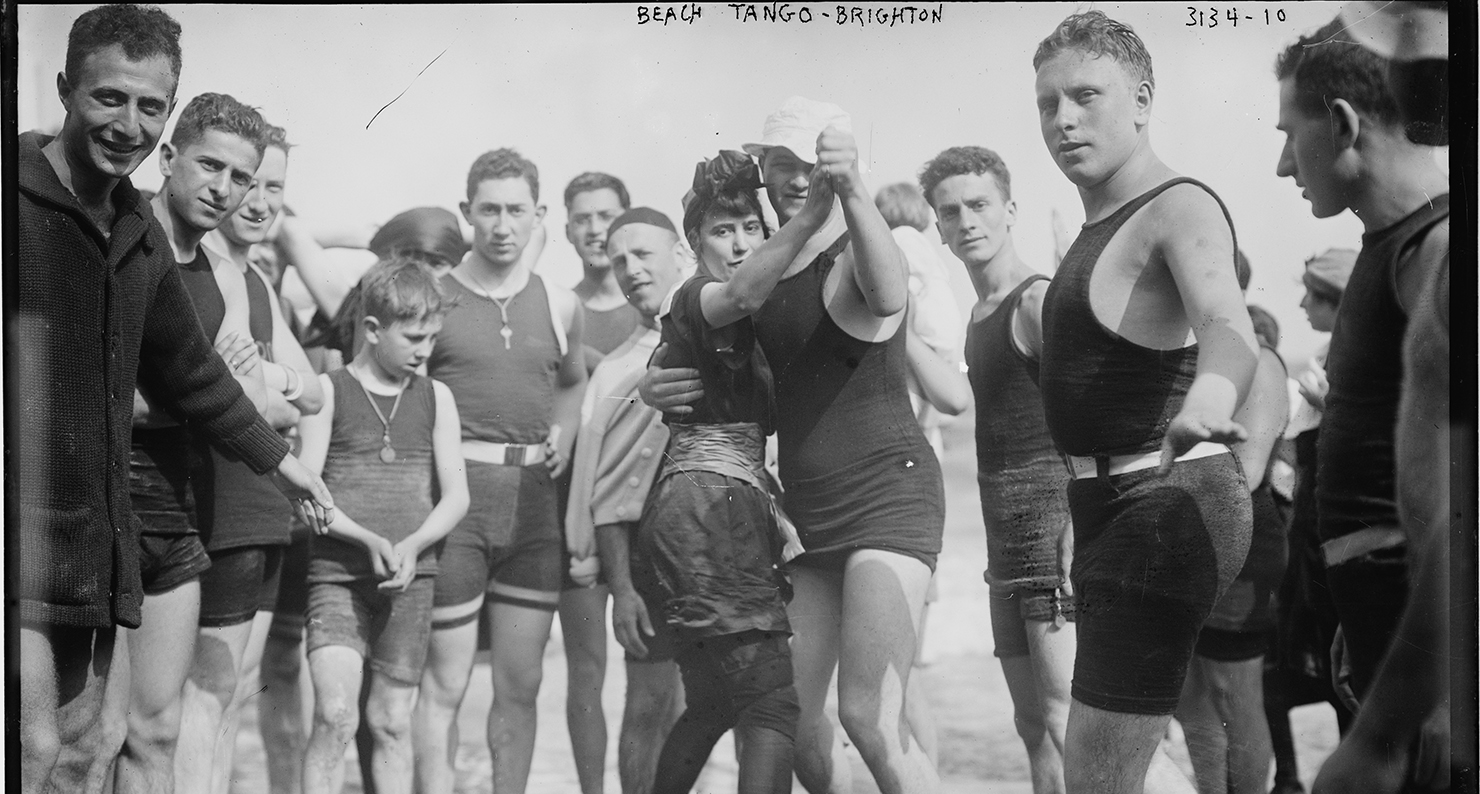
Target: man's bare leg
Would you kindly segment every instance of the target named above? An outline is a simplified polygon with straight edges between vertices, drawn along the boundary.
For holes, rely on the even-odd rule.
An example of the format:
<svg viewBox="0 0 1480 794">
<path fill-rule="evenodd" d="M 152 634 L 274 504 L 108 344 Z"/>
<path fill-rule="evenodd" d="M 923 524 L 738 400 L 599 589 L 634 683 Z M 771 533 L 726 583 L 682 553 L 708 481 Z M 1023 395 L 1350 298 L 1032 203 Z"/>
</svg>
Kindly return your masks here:
<svg viewBox="0 0 1480 794">
<path fill-rule="evenodd" d="M 840 721 L 868 766 L 883 794 L 936 791 L 939 786 L 938 772 L 910 733 L 904 718 L 904 698 L 913 661 L 920 616 L 932 571 L 921 561 L 896 553 L 867 549 L 850 554 L 843 577 L 842 625 L 839 637 L 838 695 Z"/>
<path fill-rule="evenodd" d="M 906 692 L 905 713 L 912 734 L 925 752 L 932 764 L 938 765 L 939 757 L 939 743 L 938 734 L 925 686 L 923 652 L 930 608 L 928 601 L 922 609 L 915 656 L 913 663 L 914 670 Z"/>
<path fill-rule="evenodd" d="M 554 611 L 496 602 L 486 606 L 490 618 L 491 650 L 490 658 L 494 692 L 493 701 L 488 718 L 487 738 L 493 761 L 494 789 L 501 794 L 522 794 L 526 787 L 534 749 L 537 720 L 537 698 L 543 676 L 543 655 L 553 622 Z"/>
<path fill-rule="evenodd" d="M 252 697 L 260 696 L 264 687 L 261 670 L 266 643 L 273 619 L 273 612 L 259 611 L 254 618 L 238 672 L 236 689 L 222 719 L 221 735 L 217 742 L 214 762 L 215 794 L 229 794 L 235 757 L 235 750 L 243 712 L 250 707 Z"/>
<path fill-rule="evenodd" d="M 607 635 L 606 607 L 609 590 L 604 584 L 591 587 L 561 591 L 559 608 L 568 674 L 566 709 L 567 724 L 582 794 L 602 794 L 607 741 L 606 723 L 601 700 L 606 667 Z"/>
<path fill-rule="evenodd" d="M 658 757 L 670 730 L 684 710 L 683 686 L 679 669 L 673 660 L 651 662 L 641 661 L 626 661 L 627 686 L 618 750 L 618 768 L 623 794 L 648 794 L 652 788 Z"/>
<path fill-rule="evenodd" d="M 96 763 L 101 762 L 104 770 L 117 746 L 105 747 L 115 734 L 103 718 L 108 698 L 107 687 L 115 654 L 124 652 L 115 629 L 83 629 L 27 622 L 20 627 L 20 702 L 21 790 L 27 794 L 46 792 L 50 786 L 59 791 L 85 791 L 91 778 L 97 777 Z"/>
<path fill-rule="evenodd" d="M 1034 794 L 1064 794 L 1064 785 L 1062 756 L 1048 728 L 1044 712 L 1044 700 L 1038 689 L 1037 674 L 1030 655 L 1000 658 L 1000 662 L 1014 709 L 1014 725 L 1025 746 L 1029 763 L 1030 779 Z"/>
<path fill-rule="evenodd" d="M 146 595 L 143 602 L 141 627 L 130 632 L 127 643 L 131 673 L 131 692 L 128 717 L 128 735 L 118 758 L 115 779 L 117 794 L 169 792 L 174 790 L 174 756 L 181 728 L 182 690 L 191 666 L 198 629 L 200 588 L 198 579 L 191 580 L 169 591 L 156 595 Z M 182 794 L 190 790 L 180 787 Z"/>
<path fill-rule="evenodd" d="M 433 609 L 433 627 L 418 697 L 413 712 L 413 746 L 416 790 L 425 794 L 453 791 L 455 779 L 455 755 L 457 747 L 456 718 L 470 679 L 477 648 L 478 624 L 476 616 L 483 607 L 483 596 L 472 601 Z M 457 623 L 471 614 L 472 620 L 447 628 L 436 628 L 439 623 Z"/>
<path fill-rule="evenodd" d="M 800 710 L 795 747 L 795 774 L 810 794 L 847 794 L 852 791 L 851 765 L 826 709 L 827 694 L 838 662 L 838 647 L 842 618 L 842 578 L 839 574 L 797 565 L 792 572 L 793 598 L 787 609 L 793 634 L 792 645 L 794 685 L 798 694 Z"/>
<path fill-rule="evenodd" d="M 182 792 L 212 792 L 224 794 L 229 782 L 230 766 L 218 767 L 216 761 L 232 757 L 231 748 L 222 747 L 229 737 L 234 747 L 235 731 L 226 723 L 240 684 L 239 680 L 255 621 L 248 621 L 228 626 L 200 627 L 191 667 L 182 691 L 181 726 L 174 765 L 177 788 Z"/>
<path fill-rule="evenodd" d="M 1158 747 L 1171 719 L 1170 715 L 1147 715 L 1112 712 L 1092 707 L 1074 699 L 1071 704 L 1066 736 L 1065 773 L 1068 794 L 1173 794 L 1194 794 L 1195 788 Z"/>
<path fill-rule="evenodd" d="M 257 701 L 259 729 L 267 759 L 269 790 L 272 794 L 297 794 L 301 791 L 302 775 L 302 761 L 310 728 L 305 722 L 305 715 L 311 714 L 312 706 L 311 684 L 305 682 L 308 672 L 302 638 L 295 640 L 269 634 L 264 647 L 260 678 L 262 690 Z"/>
</svg>

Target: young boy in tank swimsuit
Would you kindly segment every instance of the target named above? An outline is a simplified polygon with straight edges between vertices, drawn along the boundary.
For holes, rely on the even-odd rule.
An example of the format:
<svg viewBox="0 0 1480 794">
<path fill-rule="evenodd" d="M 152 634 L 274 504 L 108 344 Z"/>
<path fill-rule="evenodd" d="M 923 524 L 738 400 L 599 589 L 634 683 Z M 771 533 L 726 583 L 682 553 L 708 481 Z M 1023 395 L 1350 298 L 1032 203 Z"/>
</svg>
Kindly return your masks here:
<svg viewBox="0 0 1480 794">
<path fill-rule="evenodd" d="M 379 263 L 362 279 L 364 342 L 348 367 L 318 377 L 327 399 L 324 410 L 302 422 L 304 454 L 310 468 L 321 469 L 341 508 L 325 535 L 312 538 L 306 648 L 315 691 L 314 724 L 303 766 L 304 794 L 333 794 L 342 788 L 344 754 L 360 723 L 360 692 L 366 663 L 372 671 L 364 716 L 374 736 L 372 771 L 378 793 L 409 794 L 412 788 L 411 710 L 430 640 L 433 588 L 441 542 L 467 511 L 469 499 L 460 447 L 460 421 L 450 388 L 417 373 L 435 345 L 445 307 L 435 273 L 419 260 L 395 258 Z"/>
</svg>

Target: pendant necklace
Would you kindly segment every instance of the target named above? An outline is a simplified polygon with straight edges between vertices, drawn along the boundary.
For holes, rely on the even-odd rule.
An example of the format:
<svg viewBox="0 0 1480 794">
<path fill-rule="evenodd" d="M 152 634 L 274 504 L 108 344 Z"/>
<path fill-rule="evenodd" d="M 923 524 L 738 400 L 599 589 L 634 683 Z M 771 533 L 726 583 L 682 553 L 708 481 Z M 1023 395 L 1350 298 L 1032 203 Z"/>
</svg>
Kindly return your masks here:
<svg viewBox="0 0 1480 794">
<path fill-rule="evenodd" d="M 493 296 L 492 292 L 485 287 L 480 279 L 469 272 L 468 274 L 477 284 L 483 295 L 493 302 L 500 312 L 502 325 L 499 331 L 506 350 L 511 349 L 511 341 L 514 333 L 510 325 L 507 310 L 508 305 L 517 293 L 509 295 L 501 300 Z"/>
<path fill-rule="evenodd" d="M 382 413 L 371 393 L 361 380 L 356 377 L 356 381 L 360 386 L 377 417 L 383 425 L 382 448 L 379 453 L 379 457 L 382 462 L 388 464 L 393 463 L 396 459 L 396 453 L 391 444 L 390 428 L 401 400 L 409 384 L 409 379 L 401 385 L 397 393 L 390 412 L 389 417 Z"/>
</svg>

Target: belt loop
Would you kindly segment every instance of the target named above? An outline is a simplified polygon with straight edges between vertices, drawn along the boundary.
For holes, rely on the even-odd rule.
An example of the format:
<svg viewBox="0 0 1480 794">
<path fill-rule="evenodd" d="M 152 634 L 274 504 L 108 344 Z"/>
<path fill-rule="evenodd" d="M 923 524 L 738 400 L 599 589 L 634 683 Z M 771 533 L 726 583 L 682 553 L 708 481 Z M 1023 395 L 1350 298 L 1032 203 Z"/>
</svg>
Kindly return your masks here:
<svg viewBox="0 0 1480 794">
<path fill-rule="evenodd" d="M 1109 485 L 1110 469 L 1110 463 L 1109 456 L 1103 455 L 1096 455 L 1094 458 L 1096 466 L 1097 477 L 1102 484 Z"/>
</svg>

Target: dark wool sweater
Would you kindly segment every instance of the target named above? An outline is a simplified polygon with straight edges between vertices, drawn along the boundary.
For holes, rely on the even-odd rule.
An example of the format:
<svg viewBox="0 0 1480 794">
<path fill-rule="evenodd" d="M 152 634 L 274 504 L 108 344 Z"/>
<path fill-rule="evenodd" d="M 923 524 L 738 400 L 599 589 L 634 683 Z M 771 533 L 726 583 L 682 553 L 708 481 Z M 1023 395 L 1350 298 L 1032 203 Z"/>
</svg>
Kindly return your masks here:
<svg viewBox="0 0 1480 794">
<path fill-rule="evenodd" d="M 18 257 L 4 266 L 17 267 L 15 311 L 6 339 L 12 415 L 5 497 L 14 507 L 18 581 L 13 583 L 21 620 L 81 627 L 139 626 L 142 595 L 139 566 L 139 530 L 130 508 L 129 463 L 135 382 L 183 423 L 217 442 L 262 473 L 273 469 L 289 451 L 286 443 L 262 420 L 204 334 L 179 275 L 165 233 L 130 180 L 122 179 L 111 196 L 116 211 L 109 238 L 103 238 L 40 150 L 52 139 L 33 133 L 21 134 L 18 147 Z"/>
</svg>

